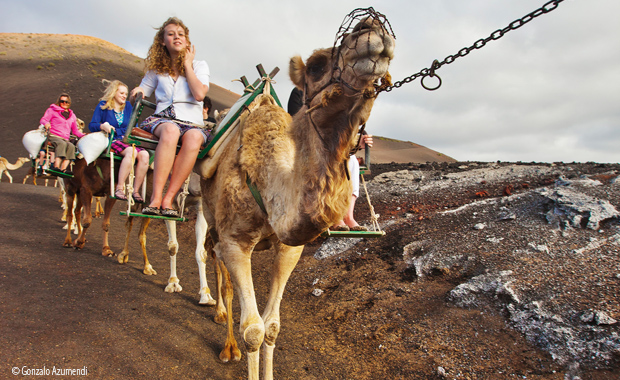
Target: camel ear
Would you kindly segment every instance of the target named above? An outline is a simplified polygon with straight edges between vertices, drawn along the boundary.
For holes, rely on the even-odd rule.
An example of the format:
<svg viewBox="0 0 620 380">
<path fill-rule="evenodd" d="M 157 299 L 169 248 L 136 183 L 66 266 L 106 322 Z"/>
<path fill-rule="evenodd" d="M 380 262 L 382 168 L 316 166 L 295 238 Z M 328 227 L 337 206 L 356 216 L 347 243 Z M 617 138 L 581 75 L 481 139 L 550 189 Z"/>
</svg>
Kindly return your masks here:
<svg viewBox="0 0 620 380">
<path fill-rule="evenodd" d="M 289 64 L 289 74 L 290 78 L 295 86 L 301 90 L 303 90 L 305 79 L 306 67 L 301 57 L 299 56 L 295 56 L 290 59 Z"/>
</svg>

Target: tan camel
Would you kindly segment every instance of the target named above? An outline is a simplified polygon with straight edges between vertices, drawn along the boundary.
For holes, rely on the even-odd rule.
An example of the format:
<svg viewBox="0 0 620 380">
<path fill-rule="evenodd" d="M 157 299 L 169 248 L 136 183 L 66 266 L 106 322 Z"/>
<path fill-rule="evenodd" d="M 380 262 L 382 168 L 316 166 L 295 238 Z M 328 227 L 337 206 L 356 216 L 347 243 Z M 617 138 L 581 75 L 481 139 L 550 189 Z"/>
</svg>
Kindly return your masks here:
<svg viewBox="0 0 620 380">
<path fill-rule="evenodd" d="M 300 56 L 291 59 L 289 75 L 296 86 L 304 91 L 305 104 L 293 119 L 267 95 L 259 100 L 259 107 L 253 110 L 226 145 L 222 146 L 218 164 L 214 173 L 206 172 L 204 163 L 199 163 L 195 169 L 204 177 L 201 182 L 205 213 L 217 256 L 223 260 L 240 299 L 241 313 L 239 329 L 247 351 L 249 380 L 259 380 L 259 347 L 263 347 L 263 379 L 273 379 L 273 356 L 276 339 L 280 329 L 280 307 L 285 285 L 301 254 L 303 246 L 339 220 L 346 211 L 352 190 L 345 171 L 348 155 L 358 129 L 368 118 L 375 99 L 375 86 L 381 77 L 384 85 L 389 81 L 388 66 L 393 55 L 395 41 L 378 19 L 366 18 L 349 33 L 343 35 L 339 47 L 317 50 L 304 64 Z M 263 242 L 269 242 L 275 252 L 269 296 L 263 314 L 259 314 L 252 281 L 251 260 L 252 251 L 261 248 Z M 220 356 L 222 360 L 239 360 L 240 356 L 232 344 L 229 338 Z M 261 193 L 264 212 L 246 184 L 247 177 Z M 229 326 L 231 321 L 230 294 L 226 291 Z"/>
<path fill-rule="evenodd" d="M 187 197 L 184 203 L 184 207 L 196 206 L 197 217 L 195 226 L 196 246 L 195 256 L 198 265 L 200 284 L 200 297 L 199 304 L 212 306 L 217 303 L 212 297 L 207 283 L 206 272 L 206 263 L 207 257 L 205 247 L 205 241 L 207 230 L 207 224 L 203 212 L 202 201 L 200 191 L 200 178 L 196 173 L 192 173 L 190 178 Z M 168 233 L 168 251 L 170 258 L 170 274 L 165 291 L 169 293 L 180 292 L 183 290 L 176 272 L 176 260 L 179 247 L 176 231 L 176 221 L 172 220 L 165 220 Z M 157 273 L 149 262 L 146 247 L 146 233 L 151 220 L 150 218 L 141 218 L 141 223 L 139 233 L 139 240 L 143 256 L 144 265 L 143 273 L 147 275 L 156 275 Z M 126 235 L 124 248 L 118 255 L 117 259 L 120 264 L 124 264 L 128 262 L 129 258 L 129 249 L 130 235 L 134 220 L 134 216 L 129 216 L 126 225 Z M 179 195 L 176 198 L 177 208 L 181 208 Z"/>
<path fill-rule="evenodd" d="M 9 179 L 10 183 L 13 183 L 13 179 L 8 170 L 16 170 L 20 168 L 27 162 L 32 161 L 26 157 L 22 157 L 18 158 L 15 164 L 11 164 L 6 158 L 0 156 L 0 182 L 2 178 L 2 176 L 6 171 L 6 174 Z"/>
<path fill-rule="evenodd" d="M 26 184 L 27 180 L 32 177 L 34 186 L 37 186 L 37 179 L 41 180 L 41 179 L 45 180 L 44 185 L 44 186 L 48 187 L 48 181 L 50 180 L 54 180 L 54 187 L 58 187 L 58 177 L 50 175 L 44 174 L 36 174 L 36 170 L 34 166 L 32 166 L 24 178 L 22 184 Z"/>
</svg>

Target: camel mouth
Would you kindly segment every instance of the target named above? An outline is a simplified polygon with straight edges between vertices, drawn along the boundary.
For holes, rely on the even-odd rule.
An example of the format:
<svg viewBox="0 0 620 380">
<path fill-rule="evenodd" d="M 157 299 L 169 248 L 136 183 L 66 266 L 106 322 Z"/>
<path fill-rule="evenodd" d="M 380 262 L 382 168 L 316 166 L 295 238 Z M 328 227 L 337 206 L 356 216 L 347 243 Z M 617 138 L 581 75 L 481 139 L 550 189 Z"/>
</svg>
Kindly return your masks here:
<svg viewBox="0 0 620 380">
<path fill-rule="evenodd" d="M 395 37 L 390 25 L 385 16 L 371 8 L 356 9 L 346 17 L 337 34 L 333 51 L 340 55 L 338 59 L 342 75 L 351 76 L 350 80 L 370 81 L 382 77 L 387 73 L 390 62 L 394 58 Z"/>
</svg>

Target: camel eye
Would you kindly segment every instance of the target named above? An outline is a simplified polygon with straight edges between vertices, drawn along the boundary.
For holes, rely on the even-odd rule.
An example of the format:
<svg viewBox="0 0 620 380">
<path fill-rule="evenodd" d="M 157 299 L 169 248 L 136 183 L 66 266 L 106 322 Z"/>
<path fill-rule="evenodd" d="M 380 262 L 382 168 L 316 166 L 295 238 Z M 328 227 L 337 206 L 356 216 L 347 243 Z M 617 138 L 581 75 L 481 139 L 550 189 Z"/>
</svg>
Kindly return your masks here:
<svg viewBox="0 0 620 380">
<path fill-rule="evenodd" d="M 316 78 L 321 76 L 324 74 L 327 64 L 327 58 L 322 56 L 318 57 L 315 57 L 307 63 L 307 71 L 308 75 Z"/>
<path fill-rule="evenodd" d="M 313 64 L 307 67 L 308 73 L 309 74 L 313 76 L 318 76 L 322 74 L 324 70 L 325 66 L 321 64 Z"/>
</svg>

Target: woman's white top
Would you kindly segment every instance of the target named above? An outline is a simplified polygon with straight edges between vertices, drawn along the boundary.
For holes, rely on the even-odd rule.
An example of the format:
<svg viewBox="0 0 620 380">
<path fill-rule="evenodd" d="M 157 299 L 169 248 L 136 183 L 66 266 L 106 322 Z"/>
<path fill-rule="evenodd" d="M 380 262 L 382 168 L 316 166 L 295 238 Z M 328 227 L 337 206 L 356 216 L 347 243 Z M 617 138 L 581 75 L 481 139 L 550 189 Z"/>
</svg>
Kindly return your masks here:
<svg viewBox="0 0 620 380">
<path fill-rule="evenodd" d="M 158 113 L 173 104 L 177 120 L 188 121 L 197 124 L 204 124 L 202 110 L 203 102 L 195 100 L 190 89 L 185 76 L 179 76 L 175 82 L 168 74 L 158 74 L 154 71 L 150 70 L 146 74 L 141 82 L 140 87 L 145 91 L 144 96 L 149 98 L 155 91 L 156 105 L 155 113 Z M 193 63 L 193 68 L 196 75 L 203 84 L 209 85 L 210 71 L 206 61 L 195 61 Z"/>
</svg>

